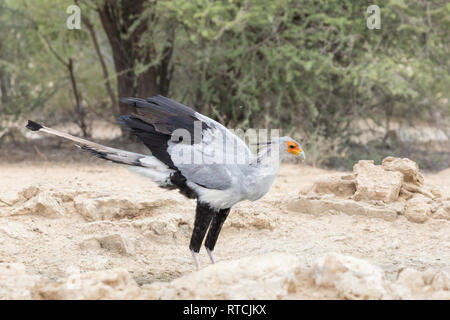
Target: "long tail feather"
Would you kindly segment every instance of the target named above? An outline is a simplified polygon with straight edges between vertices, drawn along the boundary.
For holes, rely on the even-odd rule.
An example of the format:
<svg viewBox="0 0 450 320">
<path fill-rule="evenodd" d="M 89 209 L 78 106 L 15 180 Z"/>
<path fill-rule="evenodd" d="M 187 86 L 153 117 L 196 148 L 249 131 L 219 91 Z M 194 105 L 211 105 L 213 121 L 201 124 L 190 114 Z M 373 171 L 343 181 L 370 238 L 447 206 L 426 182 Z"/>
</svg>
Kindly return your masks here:
<svg viewBox="0 0 450 320">
<path fill-rule="evenodd" d="M 26 127 L 32 131 L 43 132 L 70 140 L 76 143 L 77 146 L 82 149 L 88 151 L 97 156 L 103 159 L 111 161 L 118 163 L 136 166 L 144 166 L 140 159 L 148 157 L 147 155 L 140 154 L 126 151 L 119 149 L 109 147 L 102 145 L 77 137 L 71 135 L 51 128 L 46 127 L 38 123 L 29 120 Z"/>
<path fill-rule="evenodd" d="M 135 153 L 105 146 L 80 138 L 71 135 L 42 125 L 33 121 L 28 121 L 27 128 L 33 131 L 42 132 L 61 137 L 75 142 L 78 147 L 91 153 L 103 159 L 111 161 L 116 163 L 128 165 L 130 170 L 146 177 L 157 183 L 159 186 L 170 189 L 174 187 L 171 180 L 171 176 L 175 171 L 159 160 L 154 156 Z"/>
</svg>

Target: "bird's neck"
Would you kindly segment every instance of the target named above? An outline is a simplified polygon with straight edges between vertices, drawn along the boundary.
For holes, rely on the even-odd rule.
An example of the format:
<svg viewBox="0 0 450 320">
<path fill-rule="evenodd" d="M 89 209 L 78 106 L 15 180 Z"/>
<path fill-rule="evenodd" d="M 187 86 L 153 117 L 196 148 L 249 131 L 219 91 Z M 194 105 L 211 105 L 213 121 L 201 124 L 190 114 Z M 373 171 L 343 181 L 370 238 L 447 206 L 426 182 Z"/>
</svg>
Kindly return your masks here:
<svg viewBox="0 0 450 320">
<path fill-rule="evenodd" d="M 255 165 L 266 173 L 268 174 L 272 174 L 276 175 L 280 167 L 280 162 L 281 164 L 282 157 L 277 147 L 270 146 L 258 153 L 258 156 Z"/>
<path fill-rule="evenodd" d="M 268 192 L 272 185 L 280 167 L 280 162 L 281 160 L 277 153 L 273 151 L 272 146 L 267 148 L 260 152 L 255 160 L 252 164 L 254 170 L 252 174 L 252 178 L 247 180 L 249 184 L 247 187 L 247 199 L 253 201 L 258 200 Z"/>
</svg>

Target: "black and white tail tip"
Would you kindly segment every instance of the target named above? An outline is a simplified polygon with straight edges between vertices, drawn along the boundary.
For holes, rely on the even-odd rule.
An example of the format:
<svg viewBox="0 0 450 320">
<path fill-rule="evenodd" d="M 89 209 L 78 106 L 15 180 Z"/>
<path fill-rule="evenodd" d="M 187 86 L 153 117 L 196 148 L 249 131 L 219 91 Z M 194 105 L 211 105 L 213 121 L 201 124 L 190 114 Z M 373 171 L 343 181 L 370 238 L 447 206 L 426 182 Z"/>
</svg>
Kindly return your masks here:
<svg viewBox="0 0 450 320">
<path fill-rule="evenodd" d="M 36 122 L 30 120 L 29 119 L 27 124 L 26 127 L 27 128 L 33 131 L 37 131 L 43 128 L 43 126 Z"/>
</svg>

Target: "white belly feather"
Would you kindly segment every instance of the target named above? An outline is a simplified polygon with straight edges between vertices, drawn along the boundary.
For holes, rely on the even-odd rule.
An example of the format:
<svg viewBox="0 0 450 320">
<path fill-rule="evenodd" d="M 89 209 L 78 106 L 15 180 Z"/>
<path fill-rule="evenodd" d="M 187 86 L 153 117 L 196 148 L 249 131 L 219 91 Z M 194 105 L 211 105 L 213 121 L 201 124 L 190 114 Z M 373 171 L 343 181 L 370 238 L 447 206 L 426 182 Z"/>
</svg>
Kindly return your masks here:
<svg viewBox="0 0 450 320">
<path fill-rule="evenodd" d="M 229 208 L 235 204 L 243 200 L 241 193 L 236 190 L 232 187 L 228 189 L 224 190 L 209 189 L 200 186 L 194 183 L 188 181 L 187 184 L 188 186 L 197 192 L 199 201 L 201 202 L 208 203 L 212 207 L 216 209 L 222 209 Z"/>
</svg>

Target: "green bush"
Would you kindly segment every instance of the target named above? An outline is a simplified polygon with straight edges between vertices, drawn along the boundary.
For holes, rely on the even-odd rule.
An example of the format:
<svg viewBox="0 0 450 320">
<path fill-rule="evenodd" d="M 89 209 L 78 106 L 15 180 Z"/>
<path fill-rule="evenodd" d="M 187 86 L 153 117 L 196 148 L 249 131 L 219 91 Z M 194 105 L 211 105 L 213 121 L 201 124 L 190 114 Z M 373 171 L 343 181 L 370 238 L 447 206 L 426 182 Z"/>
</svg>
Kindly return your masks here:
<svg viewBox="0 0 450 320">
<path fill-rule="evenodd" d="M 361 133 L 354 123 L 361 119 L 370 119 L 389 130 L 390 120 L 401 117 L 411 121 L 437 119 L 450 116 L 449 96 L 450 80 L 449 46 L 450 4 L 443 0 L 433 2 L 390 0 L 376 2 L 381 7 L 381 30 L 369 30 L 366 25 L 366 5 L 359 1 L 285 0 L 233 0 L 221 1 L 199 0 L 139 0 L 143 3 L 141 16 L 129 16 L 136 21 L 129 30 L 122 30 L 121 39 L 129 41 L 136 30 L 144 28 L 138 48 L 147 48 L 152 57 L 149 61 L 136 61 L 134 73 L 138 75 L 170 57 L 168 76 L 171 80 L 168 95 L 233 128 L 268 127 L 279 128 L 296 137 L 312 148 L 319 144 L 323 152 L 316 152 L 314 163 L 319 164 L 332 157 L 343 157 L 351 139 Z M 19 116 L 37 110 L 41 116 L 54 114 L 54 118 L 72 119 L 78 115 L 73 112 L 74 100 L 68 74 L 42 40 L 43 35 L 63 58 L 73 58 L 84 108 L 93 114 L 113 120 L 113 114 L 106 91 L 99 63 L 86 30 L 70 31 L 65 28 L 66 7 L 73 2 L 40 0 L 27 3 L 5 0 L 0 6 L 0 71 L 6 78 L 8 96 L 2 95 L 0 114 Z M 84 0 L 82 13 L 90 18 L 96 28 L 102 52 L 112 76 L 116 77 L 111 51 L 95 7 L 109 0 Z M 169 47 L 171 56 L 164 54 Z"/>
</svg>

